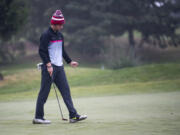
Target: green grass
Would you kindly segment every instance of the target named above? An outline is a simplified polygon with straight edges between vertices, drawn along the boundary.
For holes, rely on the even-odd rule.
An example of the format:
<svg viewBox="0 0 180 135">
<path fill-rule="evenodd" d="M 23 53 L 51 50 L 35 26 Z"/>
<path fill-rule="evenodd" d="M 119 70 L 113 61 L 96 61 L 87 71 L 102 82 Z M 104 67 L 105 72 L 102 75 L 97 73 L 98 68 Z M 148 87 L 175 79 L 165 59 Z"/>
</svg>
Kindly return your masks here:
<svg viewBox="0 0 180 135">
<path fill-rule="evenodd" d="M 56 100 L 54 99 L 48 100 L 45 106 L 45 117 L 51 120 L 53 124 L 47 125 L 35 125 L 31 124 L 35 109 L 35 99 L 29 100 L 25 100 L 9 102 L 0 102 L 0 129 L 1 135 L 7 135 L 11 134 L 16 135 L 32 135 L 36 134 L 41 135 L 60 135 L 101 135 L 99 134 L 108 135 L 149 135 L 179 135 L 180 129 L 179 130 L 180 120 L 180 92 L 172 92 L 168 93 L 163 93 L 128 95 L 111 96 L 97 97 L 75 98 L 74 103 L 79 113 L 85 113 L 88 115 L 88 119 L 84 121 L 74 124 L 70 124 L 66 122 L 61 121 Z M 63 108 L 62 108 L 66 118 L 68 117 L 68 114 L 64 104 L 61 104 Z"/>
<path fill-rule="evenodd" d="M 34 134 L 43 135 L 55 134 L 70 135 L 101 135 L 99 134 L 107 135 L 111 134 L 112 135 L 150 135 L 154 134 L 159 135 L 179 135 L 180 115 L 180 64 L 176 63 L 169 63 L 165 64 L 153 64 L 130 68 L 126 68 L 118 70 L 111 70 L 107 69 L 103 70 L 96 68 L 81 67 L 74 69 L 66 66 L 65 69 L 72 93 L 74 104 L 79 113 L 88 115 L 88 120 L 74 124 L 69 124 L 66 122 L 61 121 L 57 104 L 53 90 L 52 89 L 48 100 L 45 106 L 45 117 L 51 120 L 53 124 L 47 125 L 33 125 L 31 122 L 34 116 L 37 95 L 39 91 L 41 74 L 34 65 L 26 66 L 28 65 L 22 65 L 7 67 L 5 66 L 0 68 L 1 71 L 6 79 L 0 82 L 0 134 L 5 135 L 13 134 L 14 135 L 30 135 Z M 61 103 L 64 114 L 67 119 L 68 116 L 68 112 L 61 98 Z"/>
</svg>

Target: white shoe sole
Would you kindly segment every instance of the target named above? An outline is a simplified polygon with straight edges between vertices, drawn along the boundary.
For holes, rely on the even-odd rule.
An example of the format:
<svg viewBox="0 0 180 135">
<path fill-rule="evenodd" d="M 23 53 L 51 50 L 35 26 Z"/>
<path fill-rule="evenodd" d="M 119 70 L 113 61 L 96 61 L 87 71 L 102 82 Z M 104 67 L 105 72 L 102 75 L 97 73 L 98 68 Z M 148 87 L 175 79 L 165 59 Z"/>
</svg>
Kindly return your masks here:
<svg viewBox="0 0 180 135">
<path fill-rule="evenodd" d="M 35 124 L 51 124 L 51 121 L 47 120 L 37 119 L 33 119 L 32 123 Z"/>
</svg>

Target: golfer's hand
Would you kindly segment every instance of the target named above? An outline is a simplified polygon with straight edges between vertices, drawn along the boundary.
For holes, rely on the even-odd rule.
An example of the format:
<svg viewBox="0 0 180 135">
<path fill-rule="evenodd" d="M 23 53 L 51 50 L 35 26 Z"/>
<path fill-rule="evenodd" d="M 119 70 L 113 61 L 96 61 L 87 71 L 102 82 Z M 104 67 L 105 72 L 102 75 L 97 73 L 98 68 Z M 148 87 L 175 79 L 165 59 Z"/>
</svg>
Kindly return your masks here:
<svg viewBox="0 0 180 135">
<path fill-rule="evenodd" d="M 49 76 L 52 76 L 53 70 L 53 68 L 50 62 L 46 64 L 48 73 L 51 75 Z"/>
<path fill-rule="evenodd" d="M 73 68 L 78 66 L 79 65 L 78 62 L 74 61 L 71 61 L 70 66 L 73 67 Z"/>
<path fill-rule="evenodd" d="M 51 66 L 52 67 L 48 66 L 47 69 L 51 77 L 53 72 L 53 67 Z"/>
</svg>

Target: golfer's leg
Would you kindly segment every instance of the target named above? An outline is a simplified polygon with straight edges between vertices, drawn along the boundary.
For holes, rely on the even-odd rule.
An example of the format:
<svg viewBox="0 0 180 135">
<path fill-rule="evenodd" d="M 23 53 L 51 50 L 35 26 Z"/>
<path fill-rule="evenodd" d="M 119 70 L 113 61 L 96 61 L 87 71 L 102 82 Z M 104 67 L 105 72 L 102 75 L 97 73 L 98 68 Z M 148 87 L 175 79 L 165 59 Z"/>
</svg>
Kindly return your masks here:
<svg viewBox="0 0 180 135">
<path fill-rule="evenodd" d="M 64 70 L 64 67 L 62 67 L 64 66 L 60 67 L 56 75 L 55 82 L 56 85 L 60 91 L 64 101 L 68 109 L 70 118 L 72 118 L 76 116 L 77 114 L 77 112 L 75 108 L 74 107 L 71 96 L 70 90 L 66 77 Z"/>
<path fill-rule="evenodd" d="M 42 70 L 41 82 L 41 86 L 38 96 L 36 105 L 36 109 L 35 118 L 37 118 L 42 119 L 44 116 L 44 105 L 47 99 L 49 94 L 52 81 L 51 80 L 49 73 L 47 71 L 46 67 L 43 67 Z"/>
</svg>

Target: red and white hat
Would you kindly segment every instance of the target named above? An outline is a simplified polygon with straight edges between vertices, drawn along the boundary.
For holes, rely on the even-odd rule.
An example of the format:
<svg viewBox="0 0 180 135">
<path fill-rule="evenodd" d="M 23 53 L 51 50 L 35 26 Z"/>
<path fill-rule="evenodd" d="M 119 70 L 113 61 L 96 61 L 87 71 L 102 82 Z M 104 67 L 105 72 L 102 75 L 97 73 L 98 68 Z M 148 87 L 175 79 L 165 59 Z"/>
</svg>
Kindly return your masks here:
<svg viewBox="0 0 180 135">
<path fill-rule="evenodd" d="M 60 24 L 61 25 L 65 23 L 64 17 L 61 11 L 60 10 L 56 10 L 56 11 L 53 15 L 51 19 L 51 24 L 55 24 L 53 25 L 57 24 Z"/>
</svg>

